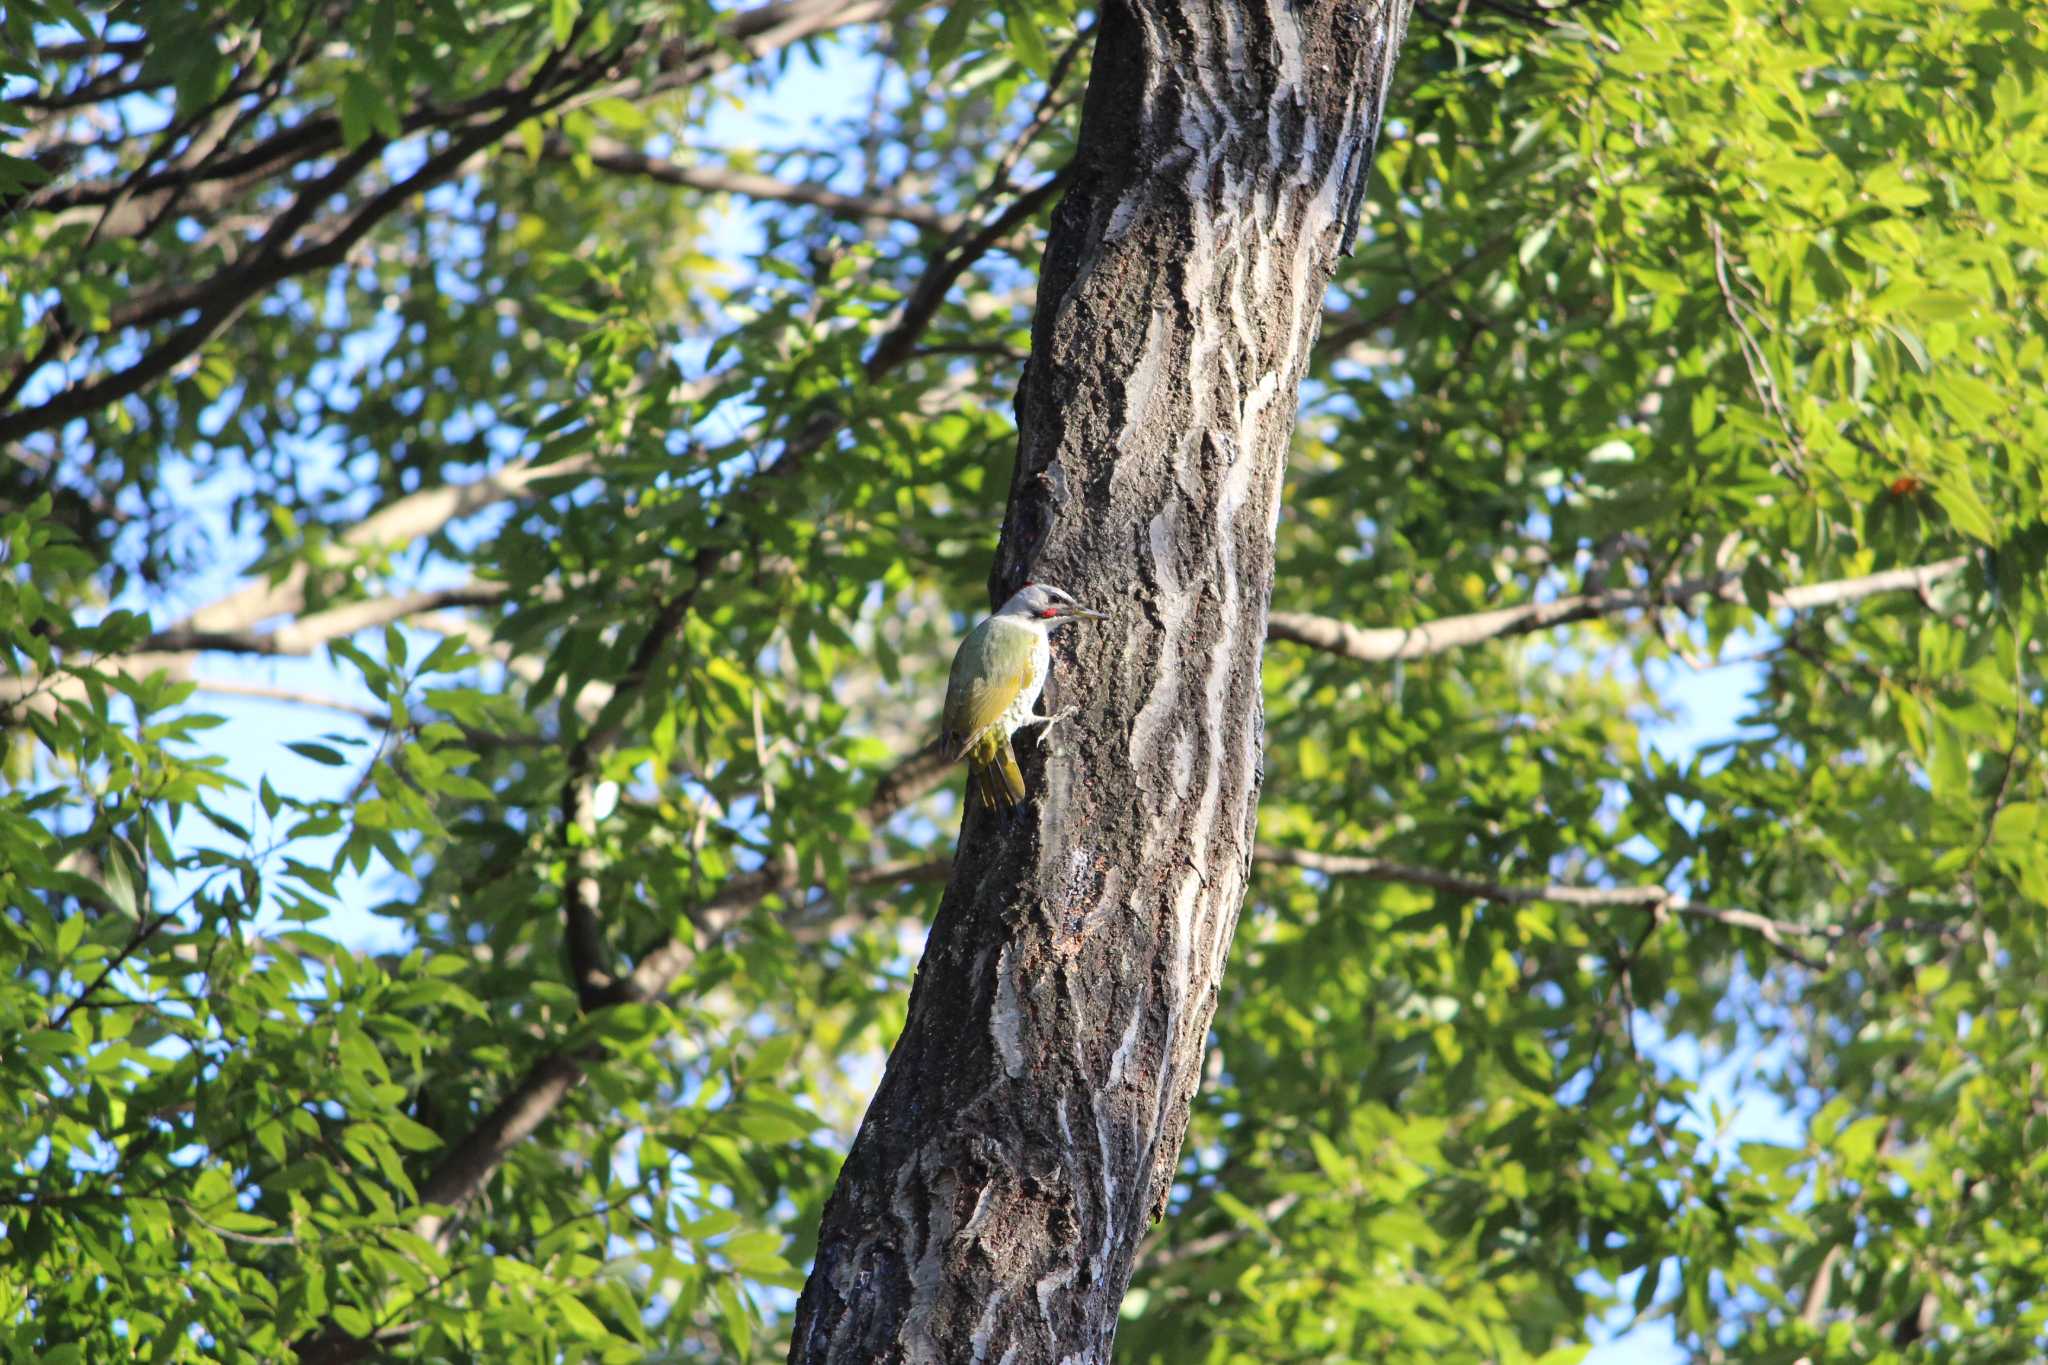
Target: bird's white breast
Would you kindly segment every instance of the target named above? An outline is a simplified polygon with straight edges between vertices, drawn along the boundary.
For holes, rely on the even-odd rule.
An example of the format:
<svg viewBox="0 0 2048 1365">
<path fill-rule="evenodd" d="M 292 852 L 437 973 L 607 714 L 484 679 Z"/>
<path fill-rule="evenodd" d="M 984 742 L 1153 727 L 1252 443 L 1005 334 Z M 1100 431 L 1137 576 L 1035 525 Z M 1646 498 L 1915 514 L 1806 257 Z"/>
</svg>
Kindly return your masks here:
<svg viewBox="0 0 2048 1365">
<path fill-rule="evenodd" d="M 1000 731 L 1006 736 L 1011 734 L 1033 714 L 1050 670 L 1049 632 L 1033 623 L 1019 622 L 997 617 L 994 622 L 998 629 L 1026 631 L 1032 636 L 1029 671 L 1023 685 L 999 720 Z"/>
</svg>

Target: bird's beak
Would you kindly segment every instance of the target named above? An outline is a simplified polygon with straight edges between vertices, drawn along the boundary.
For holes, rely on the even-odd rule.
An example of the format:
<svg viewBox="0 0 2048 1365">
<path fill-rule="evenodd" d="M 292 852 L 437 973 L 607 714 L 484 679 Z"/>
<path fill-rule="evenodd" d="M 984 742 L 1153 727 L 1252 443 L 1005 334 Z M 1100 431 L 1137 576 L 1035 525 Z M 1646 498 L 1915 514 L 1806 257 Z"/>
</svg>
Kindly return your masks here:
<svg viewBox="0 0 2048 1365">
<path fill-rule="evenodd" d="M 1060 604 L 1059 609 L 1059 619 L 1106 619 L 1108 614 L 1076 605 Z"/>
</svg>

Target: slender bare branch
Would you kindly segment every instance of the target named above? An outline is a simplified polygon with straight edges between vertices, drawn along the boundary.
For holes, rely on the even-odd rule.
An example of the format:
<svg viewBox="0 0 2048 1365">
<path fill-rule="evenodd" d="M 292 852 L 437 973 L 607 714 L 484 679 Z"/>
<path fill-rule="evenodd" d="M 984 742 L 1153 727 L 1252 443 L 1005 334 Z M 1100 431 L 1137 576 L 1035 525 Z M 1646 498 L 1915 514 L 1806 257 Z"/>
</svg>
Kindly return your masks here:
<svg viewBox="0 0 2048 1365">
<path fill-rule="evenodd" d="M 270 701 L 334 711 L 356 717 L 381 728 L 390 721 L 388 713 L 341 698 L 308 691 L 234 679 L 199 678 L 194 680 L 197 693 Z"/>
<path fill-rule="evenodd" d="M 1706 222 L 1713 248 L 1715 277 L 1726 310 L 1738 333 L 1741 353 L 1755 393 L 1761 405 L 1778 419 L 1791 447 L 1803 460 L 1806 456 L 1805 446 L 1788 410 L 1768 359 L 1745 320 L 1743 307 L 1730 282 L 1728 252 L 1719 220 L 1709 215 Z"/>
<path fill-rule="evenodd" d="M 1506 904 L 1552 903 L 1580 908 L 1631 908 L 1657 915 L 1687 915 L 1756 933 L 1784 956 L 1817 970 L 1827 964 L 1793 946 L 1801 938 L 1835 939 L 1843 934 L 1839 926 L 1812 926 L 1774 919 L 1752 911 L 1699 905 L 1659 885 L 1608 887 L 1557 885 L 1508 885 L 1465 875 L 1368 856 L 1320 853 L 1306 850 L 1259 845 L 1254 855 L 1258 861 L 1303 869 L 1330 877 L 1356 878 L 1425 887 L 1488 902 Z"/>
<path fill-rule="evenodd" d="M 1477 249 L 1451 266 L 1444 274 L 1430 281 L 1411 280 L 1404 297 L 1368 315 L 1360 316 L 1356 307 L 1329 315 L 1318 337 L 1314 354 L 1319 363 L 1342 357 L 1355 345 L 1372 337 L 1377 331 L 1394 325 L 1410 312 L 1429 303 L 1464 277 L 1479 275 L 1495 261 L 1497 253 L 1516 239 L 1512 234 L 1502 233 L 1479 245 Z"/>
<path fill-rule="evenodd" d="M 696 84 L 709 76 L 835 29 L 885 19 L 892 8 L 886 0 L 779 0 L 733 16 L 723 27 L 723 41 L 706 46 L 678 40 L 660 52 L 655 75 L 627 78 L 589 88 L 562 106 L 569 110 L 605 99 L 639 100 Z"/>
<path fill-rule="evenodd" d="M 1686 581 L 1666 588 L 1621 588 L 1453 617 L 1401 628 L 1361 628 L 1333 618 L 1301 613 L 1273 613 L 1268 624 L 1268 640 L 1291 642 L 1369 663 L 1428 657 L 1504 637 L 1532 633 L 1556 626 L 1668 606 L 1684 607 L 1709 596 L 1727 602 L 1742 602 L 1741 574 L 1730 572 Z M 1841 605 L 1877 595 L 1903 591 L 1925 592 L 1934 584 L 1961 571 L 1970 561 L 1965 555 L 1932 563 L 1776 591 L 1768 597 L 1771 609 L 1793 611 Z"/>
<path fill-rule="evenodd" d="M 126 944 L 107 960 L 90 984 L 83 989 L 66 1005 L 46 1021 L 37 1021 L 29 1031 L 61 1030 L 78 1010 L 87 1005 L 132 956 L 151 938 L 177 917 L 173 914 L 147 914 L 137 922 Z"/>
<path fill-rule="evenodd" d="M 899 885 L 947 880 L 951 874 L 954 862 L 949 858 L 918 858 L 892 860 L 853 870 L 848 873 L 849 884 L 861 887 Z"/>
<path fill-rule="evenodd" d="M 53 675 L 0 680 L 0 707 L 41 693 L 48 696 L 78 696 L 85 690 L 78 673 L 86 668 L 141 678 L 160 671 L 180 679 L 189 677 L 197 655 L 210 652 L 278 657 L 309 655 L 324 644 L 365 630 L 450 606 L 481 605 L 501 599 L 505 589 L 499 584 L 479 583 L 460 588 L 406 592 L 349 603 L 283 624 L 268 634 L 249 630 L 209 631 L 182 625 L 152 636 L 134 653 L 66 660 L 63 670 Z"/>
<path fill-rule="evenodd" d="M 482 126 L 454 138 L 411 173 L 372 196 L 317 242 L 296 250 L 289 249 L 320 206 L 344 191 L 389 146 L 386 139 L 373 137 L 340 158 L 329 171 L 297 194 L 291 207 L 274 220 L 249 258 L 226 268 L 177 300 L 182 308 L 197 308 L 194 319 L 152 346 L 133 365 L 93 380 L 68 386 L 37 405 L 0 415 L 0 443 L 60 426 L 142 390 L 217 337 L 256 299 L 285 279 L 339 265 L 357 243 L 388 216 L 417 195 L 453 176 L 472 156 L 521 121 L 561 103 L 561 96 L 544 96 L 541 76 L 537 78 L 529 98 Z"/>
<path fill-rule="evenodd" d="M 68 385 L 38 404 L 0 415 L 0 444 L 64 425 L 134 393 L 168 374 L 176 365 L 219 336 L 264 289 L 295 272 L 288 267 L 299 257 L 284 250 L 318 205 L 340 191 L 381 153 L 384 143 L 372 138 L 336 162 L 329 172 L 302 189 L 292 205 L 274 221 L 248 263 L 224 271 L 214 278 L 217 286 L 193 319 L 148 349 L 133 365 L 97 379 Z"/>
<path fill-rule="evenodd" d="M 511 673 L 529 684 L 537 683 L 545 674 L 545 664 L 537 657 L 520 653 L 503 641 L 496 639 L 488 625 L 472 618 L 453 614 L 430 613 L 413 619 L 410 624 L 438 634 L 462 638 L 477 654 L 493 658 Z M 586 720 L 595 719 L 615 695 L 615 687 L 600 680 L 584 683 L 574 701 L 574 712 Z"/>
<path fill-rule="evenodd" d="M 819 183 L 786 181 L 773 176 L 687 162 L 646 153 L 614 139 L 596 138 L 581 147 L 559 133 L 545 138 L 540 149 L 544 158 L 556 160 L 587 158 L 592 165 L 610 173 L 647 178 L 662 184 L 765 201 L 805 204 L 850 217 L 899 221 L 938 231 L 952 232 L 963 220 L 930 207 L 877 196 L 844 193 Z"/>
<path fill-rule="evenodd" d="M 1068 174 L 1064 167 L 1017 197 L 999 214 L 957 249 L 932 262 L 903 306 L 897 320 L 877 344 L 865 364 L 869 378 L 878 378 L 911 355 L 930 321 L 944 301 L 953 283 L 977 260 L 995 248 L 1033 216 L 1065 182 Z"/>
<path fill-rule="evenodd" d="M 595 453 L 585 453 L 546 463 L 531 459 L 515 460 L 479 478 L 463 483 L 434 487 L 400 497 L 342 532 L 336 539 L 342 549 L 365 551 L 403 548 L 455 522 L 506 501 L 534 496 L 537 485 L 594 476 L 599 465 Z M 166 630 L 229 635 L 299 610 L 305 605 L 307 584 L 315 567 L 298 562 L 277 580 L 253 580 L 197 610 Z M 460 618 L 440 617 L 431 628 L 444 633 L 465 633 L 480 652 L 491 652 L 488 631 L 479 638 Z M 693 399 L 714 388 L 719 376 L 710 376 L 680 386 L 680 397 Z M 601 683 L 585 688 L 606 690 Z"/>
<path fill-rule="evenodd" d="M 66 40 L 39 44 L 34 52 L 38 61 L 70 61 L 107 56 L 135 57 L 140 55 L 147 45 L 146 39 L 110 39 L 103 36 L 85 40 Z"/>
<path fill-rule="evenodd" d="M 926 859 L 900 859 L 852 870 L 848 874 L 849 885 L 859 887 L 920 885 L 949 880 L 955 864 L 950 857 Z M 875 917 L 872 904 L 853 904 L 816 918 L 792 922 L 787 925 L 791 938 L 800 943 L 819 943 L 857 932 L 872 923 Z"/>
<path fill-rule="evenodd" d="M 608 97 L 632 99 L 689 84 L 832 29 L 866 22 L 885 15 L 887 6 L 874 0 L 778 0 L 729 16 L 719 37 L 707 43 L 678 38 L 654 52 L 643 38 L 558 68 L 559 81 L 573 93 L 561 109 Z M 197 175 L 158 171 L 131 182 L 121 177 L 43 189 L 23 203 L 30 212 L 59 212 L 81 206 L 104 205 L 125 194 L 144 194 L 216 180 L 272 177 L 343 145 L 340 118 L 320 115 L 297 122 L 228 157 L 216 159 Z M 404 135 L 435 129 L 452 129 L 489 119 L 524 99 L 530 89 L 507 84 L 452 102 L 410 100 L 399 124 Z M 593 78 L 652 59 L 652 80 L 622 79 L 593 90 L 584 89 Z"/>
<path fill-rule="evenodd" d="M 1706 920 L 1758 935 L 1781 956 L 1813 970 L 1827 968 L 1835 943 L 1885 934 L 1900 934 L 1947 940 L 1969 939 L 1977 935 L 1972 925 L 1902 916 L 1856 923 L 1803 923 L 1771 917 L 1751 910 L 1702 905 L 1659 885 L 1605 887 L 1552 884 L 1516 885 L 1364 855 L 1337 854 L 1261 845 L 1255 849 L 1255 861 L 1297 868 L 1333 878 L 1353 878 L 1426 887 L 1477 900 L 1503 904 L 1549 903 L 1579 908 L 1628 908 L 1658 917 L 1681 916 Z M 1827 946 L 1818 958 L 1794 945 L 1816 939 Z"/>
</svg>

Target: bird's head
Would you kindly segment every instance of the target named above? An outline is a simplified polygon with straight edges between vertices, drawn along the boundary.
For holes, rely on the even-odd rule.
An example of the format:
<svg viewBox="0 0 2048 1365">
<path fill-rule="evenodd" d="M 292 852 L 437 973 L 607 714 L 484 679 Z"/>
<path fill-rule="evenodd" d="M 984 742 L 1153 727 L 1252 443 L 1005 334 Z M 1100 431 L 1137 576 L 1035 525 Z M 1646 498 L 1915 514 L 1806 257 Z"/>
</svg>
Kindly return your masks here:
<svg viewBox="0 0 2048 1365">
<path fill-rule="evenodd" d="M 1067 593 L 1048 584 L 1027 583 L 1007 600 L 995 614 L 1006 617 L 1019 617 L 1041 622 L 1049 626 L 1076 619 L 1103 619 L 1105 614 L 1081 606 Z"/>
</svg>

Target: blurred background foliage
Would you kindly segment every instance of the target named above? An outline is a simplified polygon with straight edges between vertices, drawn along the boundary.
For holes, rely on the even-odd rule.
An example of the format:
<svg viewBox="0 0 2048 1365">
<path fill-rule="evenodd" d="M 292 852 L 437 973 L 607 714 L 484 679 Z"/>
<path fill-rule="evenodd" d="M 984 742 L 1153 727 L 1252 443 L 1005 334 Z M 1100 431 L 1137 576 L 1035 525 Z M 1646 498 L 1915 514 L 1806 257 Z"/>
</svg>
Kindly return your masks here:
<svg viewBox="0 0 2048 1365">
<path fill-rule="evenodd" d="M 0 740 L 0 1330 L 8 1359 L 776 1359 L 824 1195 L 890 1041 L 951 846 L 959 791 L 927 754 L 952 643 L 985 605 L 1040 245 L 1076 124 L 1093 12 L 1054 0 L 921 7 L 870 0 L 779 0 L 752 10 L 630 0 L 14 2 L 0 19 Z M 1416 10 L 1357 248 L 1332 289 L 1279 524 L 1260 851 L 1175 1197 L 1126 1301 L 1118 1352 L 1130 1361 L 1558 1361 L 1600 1359 L 2014 1361 L 2043 1355 L 2047 830 L 2042 751 L 2048 14 L 2018 0 L 1458 1 Z M 1668 742 L 1680 703 L 1722 718 Z"/>
</svg>

